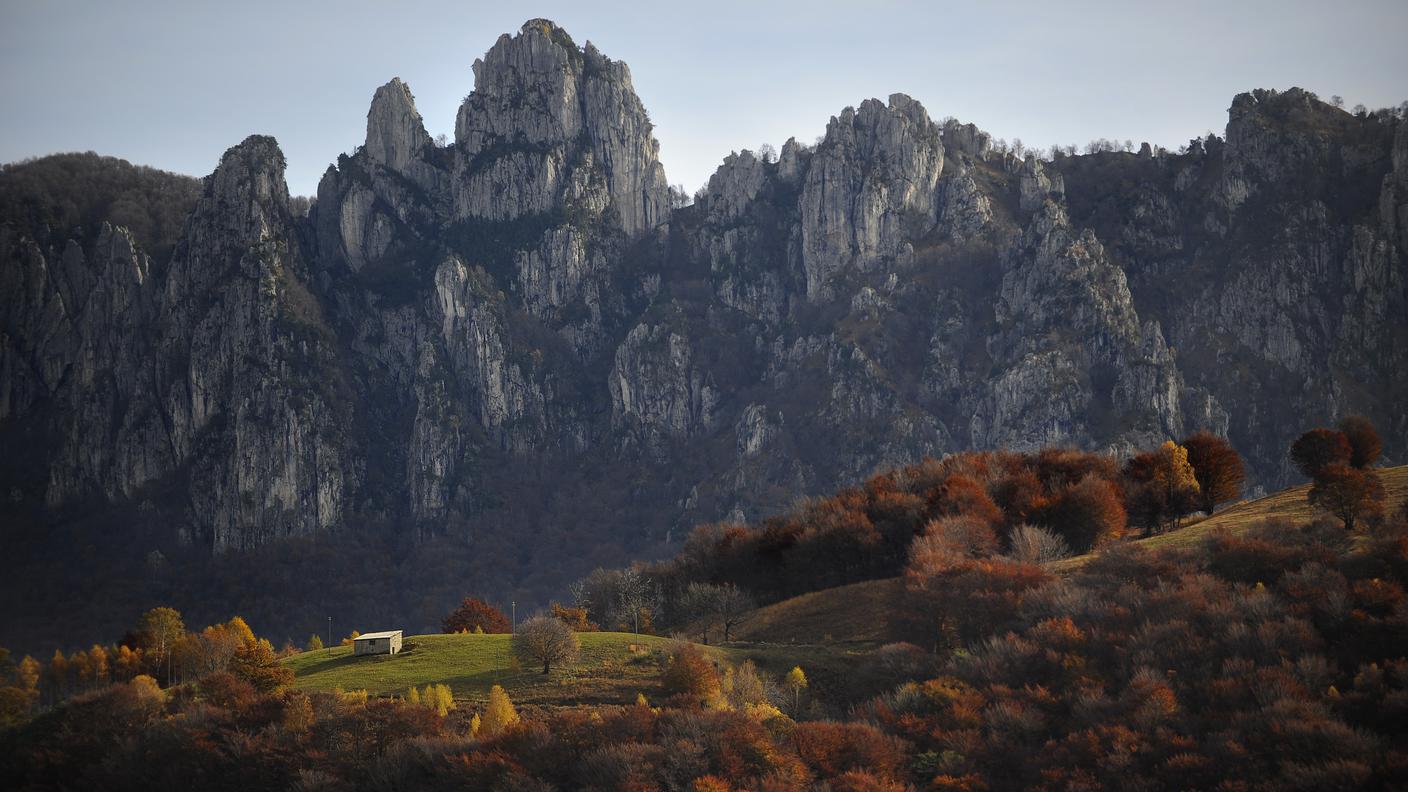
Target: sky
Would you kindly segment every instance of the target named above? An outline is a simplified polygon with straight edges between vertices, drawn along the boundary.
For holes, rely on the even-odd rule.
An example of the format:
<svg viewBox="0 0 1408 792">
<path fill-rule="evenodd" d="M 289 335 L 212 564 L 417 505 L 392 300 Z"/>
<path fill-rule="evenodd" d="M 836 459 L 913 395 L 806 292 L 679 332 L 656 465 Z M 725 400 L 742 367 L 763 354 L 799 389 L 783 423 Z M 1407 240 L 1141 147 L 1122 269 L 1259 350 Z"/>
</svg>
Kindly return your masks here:
<svg viewBox="0 0 1408 792">
<path fill-rule="evenodd" d="M 0 163 L 61 151 L 90 150 L 181 173 L 206 175 L 226 149 L 253 133 L 275 135 L 287 157 L 290 192 L 311 195 L 327 165 L 364 142 L 367 110 L 375 88 L 397 75 L 410 85 L 429 133 L 453 135 L 456 108 L 473 87 L 472 64 L 504 33 L 516 32 L 526 19 L 546 17 L 630 67 L 635 87 L 655 124 L 668 180 L 694 192 L 730 151 L 820 137 L 829 118 L 867 98 L 904 92 L 921 101 L 935 120 L 953 116 L 1002 138 L 1042 147 L 1107 138 L 1176 147 L 1210 131 L 1221 133 L 1233 95 L 1255 88 L 1299 87 L 1374 109 L 1408 101 L 1408 0 L 1107 2 L 783 2 L 716 0 L 687 2 L 550 2 L 236 1 L 0 0 Z"/>
</svg>

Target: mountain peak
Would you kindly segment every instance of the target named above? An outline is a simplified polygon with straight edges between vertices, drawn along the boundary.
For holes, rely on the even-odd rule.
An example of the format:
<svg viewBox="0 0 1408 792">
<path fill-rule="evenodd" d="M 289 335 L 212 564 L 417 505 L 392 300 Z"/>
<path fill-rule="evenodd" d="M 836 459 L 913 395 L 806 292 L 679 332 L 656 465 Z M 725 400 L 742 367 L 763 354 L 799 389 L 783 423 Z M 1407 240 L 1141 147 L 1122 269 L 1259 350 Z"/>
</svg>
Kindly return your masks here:
<svg viewBox="0 0 1408 792">
<path fill-rule="evenodd" d="M 633 236 L 662 224 L 667 218 L 667 187 L 649 117 L 633 88 L 626 64 L 608 58 L 589 44 L 585 50 L 578 47 L 567 32 L 547 19 L 527 21 L 517 36 L 502 35 L 482 58 L 474 63 L 475 88 L 462 105 L 456 118 L 457 169 L 456 216 L 503 220 L 543 213 L 563 204 L 570 197 L 592 207 L 603 207 L 608 197 L 624 231 Z M 501 185 L 510 183 L 524 187 L 505 195 Z"/>
<path fill-rule="evenodd" d="M 425 147 L 432 144 L 408 86 L 398 78 L 394 78 L 375 92 L 367 117 L 367 132 L 365 150 L 369 158 L 393 170 L 403 171 Z"/>
<path fill-rule="evenodd" d="M 285 216 L 288 212 L 289 198 L 285 178 L 286 159 L 274 137 L 262 135 L 251 135 L 242 142 L 226 151 L 215 171 L 207 180 L 204 202 L 213 202 L 225 210 L 225 222 L 232 227 L 244 227 L 249 231 L 255 226 L 262 227 L 269 211 Z"/>
</svg>

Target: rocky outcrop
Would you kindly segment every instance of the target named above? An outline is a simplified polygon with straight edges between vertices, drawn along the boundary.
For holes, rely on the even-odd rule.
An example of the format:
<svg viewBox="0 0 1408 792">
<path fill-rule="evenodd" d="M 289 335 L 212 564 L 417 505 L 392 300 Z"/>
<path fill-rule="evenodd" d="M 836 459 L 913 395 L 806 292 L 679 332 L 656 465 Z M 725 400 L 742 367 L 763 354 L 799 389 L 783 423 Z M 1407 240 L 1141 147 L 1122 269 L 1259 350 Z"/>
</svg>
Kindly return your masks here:
<svg viewBox="0 0 1408 792">
<path fill-rule="evenodd" d="M 634 237 L 667 221 L 668 190 L 648 116 L 635 94 L 626 64 L 611 61 L 590 45 L 580 51 L 564 30 L 542 19 L 526 22 L 518 36 L 502 36 L 484 58 L 474 63 L 475 89 L 460 108 L 456 123 L 455 208 L 456 217 L 507 221 L 583 204 L 598 212 L 609 202 L 621 229 Z"/>
<path fill-rule="evenodd" d="M 1041 161 L 1033 157 L 1028 157 L 1022 164 L 1019 181 L 1019 209 L 1025 215 L 1039 211 L 1048 200 L 1061 201 L 1064 197 L 1064 179 L 1058 171 L 1052 178 Z"/>
<path fill-rule="evenodd" d="M 714 423 L 714 409 L 720 395 L 709 373 L 696 365 L 689 339 L 671 330 L 668 325 L 641 324 L 634 329 L 618 349 L 608 384 L 611 396 L 613 426 L 623 433 L 622 442 L 642 445 L 657 452 L 662 450 L 666 441 L 684 439 L 709 428 Z"/>
<path fill-rule="evenodd" d="M 414 103 L 414 99 L 408 87 L 398 78 L 377 89 L 368 113 L 365 152 L 371 161 L 397 172 L 406 172 L 419 160 L 426 149 L 433 145 Z"/>
<path fill-rule="evenodd" d="M 944 150 L 939 130 L 922 106 L 904 94 L 893 94 L 887 105 L 875 100 L 865 101 L 858 111 L 848 108 L 831 120 L 808 168 L 801 196 L 801 252 L 809 300 L 822 301 L 835 294 L 833 279 L 846 269 L 871 270 L 904 256 L 909 239 L 926 234 L 936 222 L 936 188 L 944 163 Z"/>
<path fill-rule="evenodd" d="M 170 430 L 167 439 L 177 461 L 191 468 L 192 515 L 198 531 L 208 531 L 215 547 L 255 546 L 274 537 L 314 533 L 335 527 L 344 516 L 347 494 L 356 486 L 359 466 L 343 430 L 352 406 L 339 400 L 335 341 L 307 284 L 309 272 L 294 231 L 283 174 L 285 159 L 272 138 L 255 136 L 227 152 L 209 180 L 168 269 L 161 313 L 164 329 L 156 380 Z"/>
<path fill-rule="evenodd" d="M 1008 256 L 996 306 L 998 333 L 989 340 L 989 350 L 997 361 L 1009 361 L 988 399 L 972 419 L 972 440 L 981 447 L 1032 448 L 1073 440 L 1084 446 L 1106 444 L 1119 450 L 1145 446 L 1164 437 L 1180 437 L 1184 429 L 1180 411 L 1183 384 L 1157 322 L 1140 323 L 1123 271 L 1113 263 L 1092 231 L 1074 231 L 1062 206 L 1047 200 Z M 1122 432 L 1100 436 L 1103 414 L 1117 416 Z"/>
<path fill-rule="evenodd" d="M 972 174 L 972 167 L 960 160 L 941 184 L 941 207 L 938 225 L 942 231 L 960 241 L 978 236 L 988 228 L 993 218 L 991 199 L 980 189 Z"/>
</svg>

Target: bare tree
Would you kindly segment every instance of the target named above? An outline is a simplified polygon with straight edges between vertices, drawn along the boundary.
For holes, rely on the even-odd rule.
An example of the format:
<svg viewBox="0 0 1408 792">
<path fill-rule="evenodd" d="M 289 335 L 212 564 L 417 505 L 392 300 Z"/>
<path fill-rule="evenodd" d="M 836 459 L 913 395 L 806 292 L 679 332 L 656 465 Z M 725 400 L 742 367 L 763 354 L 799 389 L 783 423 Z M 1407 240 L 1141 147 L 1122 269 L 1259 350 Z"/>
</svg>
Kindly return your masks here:
<svg viewBox="0 0 1408 792">
<path fill-rule="evenodd" d="M 512 636 L 511 645 L 515 656 L 521 661 L 529 661 L 542 664 L 543 674 L 548 674 L 553 664 L 566 665 L 575 661 L 580 651 L 580 643 L 575 633 L 564 623 L 556 618 L 539 614 L 523 622 Z"/>
<path fill-rule="evenodd" d="M 1070 550 L 1064 538 L 1043 527 L 1025 524 L 1021 524 L 1014 529 L 1011 536 L 1011 544 L 1010 557 L 1020 562 L 1040 564 L 1061 559 L 1070 555 Z"/>
<path fill-rule="evenodd" d="M 736 627 L 745 615 L 756 607 L 754 600 L 748 593 L 731 583 L 716 585 L 696 582 L 689 585 L 681 600 L 681 608 L 693 618 L 704 620 L 704 642 L 708 644 L 708 629 L 716 624 L 724 630 L 724 642 L 731 641 L 731 630 Z"/>
<path fill-rule="evenodd" d="M 693 199 L 682 184 L 676 185 L 670 185 L 668 189 L 669 193 L 669 201 L 671 209 L 679 209 L 693 204 Z"/>
<path fill-rule="evenodd" d="M 640 615 L 644 610 L 653 620 L 660 618 L 661 593 L 660 588 L 633 567 L 622 572 L 617 582 L 617 601 L 623 617 L 630 620 L 634 632 L 639 633 L 640 625 Z"/>
</svg>

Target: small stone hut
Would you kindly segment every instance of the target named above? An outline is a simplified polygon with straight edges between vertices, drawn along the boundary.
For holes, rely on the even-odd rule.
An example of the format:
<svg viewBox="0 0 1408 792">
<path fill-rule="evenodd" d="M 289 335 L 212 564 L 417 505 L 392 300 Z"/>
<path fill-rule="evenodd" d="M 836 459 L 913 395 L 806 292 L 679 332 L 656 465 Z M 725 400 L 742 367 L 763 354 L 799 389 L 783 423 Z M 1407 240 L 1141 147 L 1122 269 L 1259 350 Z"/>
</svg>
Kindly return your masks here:
<svg viewBox="0 0 1408 792">
<path fill-rule="evenodd" d="M 354 655 L 383 654 L 395 654 L 402 650 L 402 630 L 394 630 L 362 634 L 354 639 Z"/>
</svg>

